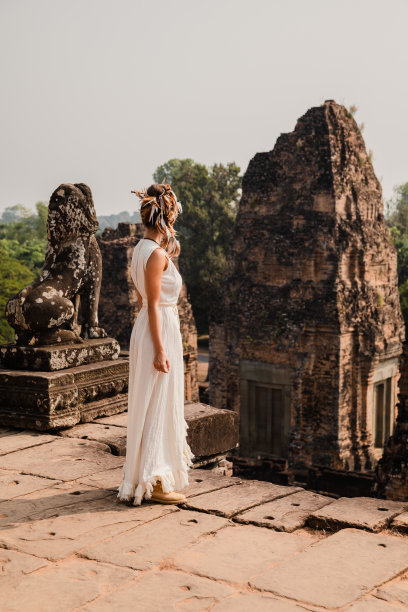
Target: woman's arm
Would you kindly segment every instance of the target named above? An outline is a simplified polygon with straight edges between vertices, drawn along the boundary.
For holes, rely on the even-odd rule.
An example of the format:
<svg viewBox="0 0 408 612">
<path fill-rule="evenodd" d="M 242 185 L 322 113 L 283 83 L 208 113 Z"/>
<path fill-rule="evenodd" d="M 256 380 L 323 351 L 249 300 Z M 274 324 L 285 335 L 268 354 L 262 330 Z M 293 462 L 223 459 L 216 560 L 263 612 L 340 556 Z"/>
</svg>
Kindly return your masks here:
<svg viewBox="0 0 408 612">
<path fill-rule="evenodd" d="M 163 251 L 159 249 L 155 249 L 147 261 L 145 275 L 145 283 L 149 323 L 150 329 L 155 351 L 154 366 L 157 370 L 168 373 L 170 365 L 163 346 L 161 330 L 161 321 L 158 304 L 160 300 L 162 274 L 165 267 L 167 258 Z"/>
<path fill-rule="evenodd" d="M 143 304 L 143 298 L 141 294 L 140 293 L 136 287 L 137 298 L 139 307 L 140 310 L 142 308 Z"/>
</svg>

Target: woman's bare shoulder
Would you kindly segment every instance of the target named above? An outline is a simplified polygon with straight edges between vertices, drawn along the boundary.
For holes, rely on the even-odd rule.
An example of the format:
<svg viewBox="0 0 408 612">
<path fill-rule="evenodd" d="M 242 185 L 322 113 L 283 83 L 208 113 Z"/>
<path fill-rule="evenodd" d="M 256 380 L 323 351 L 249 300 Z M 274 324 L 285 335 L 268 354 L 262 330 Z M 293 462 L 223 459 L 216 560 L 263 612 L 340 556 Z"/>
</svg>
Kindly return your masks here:
<svg viewBox="0 0 408 612">
<path fill-rule="evenodd" d="M 149 265 L 148 267 L 159 268 L 163 269 L 164 264 L 169 258 L 167 254 L 162 247 L 158 247 L 153 249 L 147 260 L 146 266 Z M 168 262 L 164 269 L 167 270 Z"/>
</svg>

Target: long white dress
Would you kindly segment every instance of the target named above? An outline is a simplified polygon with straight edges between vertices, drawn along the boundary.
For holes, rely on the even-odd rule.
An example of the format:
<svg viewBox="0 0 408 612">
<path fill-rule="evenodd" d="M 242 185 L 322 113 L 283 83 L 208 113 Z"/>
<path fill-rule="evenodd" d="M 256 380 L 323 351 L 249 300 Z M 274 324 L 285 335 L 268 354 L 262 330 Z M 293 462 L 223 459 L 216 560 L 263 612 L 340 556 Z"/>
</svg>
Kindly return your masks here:
<svg viewBox="0 0 408 612">
<path fill-rule="evenodd" d="M 140 505 L 143 498 L 150 500 L 154 484 L 161 480 L 163 492 L 179 491 L 188 485 L 188 469 L 192 467 L 194 456 L 186 440 L 188 425 L 184 417 L 184 374 L 183 347 L 177 303 L 182 286 L 182 277 L 170 257 L 167 269 L 163 271 L 159 307 L 163 345 L 170 364 L 169 372 L 160 372 L 153 365 L 155 352 L 149 324 L 145 283 L 145 273 L 147 261 L 154 250 L 161 247 L 152 239 L 142 238 L 133 251 L 131 270 L 132 279 L 143 298 L 143 304 L 138 314 L 131 334 L 129 360 L 129 379 L 126 458 L 117 497 L 121 500 L 133 500 L 133 505 Z"/>
</svg>

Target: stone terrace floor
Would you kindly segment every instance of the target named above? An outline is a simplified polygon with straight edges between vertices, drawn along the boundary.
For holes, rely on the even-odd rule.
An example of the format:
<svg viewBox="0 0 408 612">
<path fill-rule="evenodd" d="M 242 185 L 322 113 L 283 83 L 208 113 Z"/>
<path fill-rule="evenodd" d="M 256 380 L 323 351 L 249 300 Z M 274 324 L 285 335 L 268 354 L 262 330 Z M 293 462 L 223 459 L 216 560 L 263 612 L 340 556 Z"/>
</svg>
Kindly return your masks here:
<svg viewBox="0 0 408 612">
<path fill-rule="evenodd" d="M 175 610 L 182 612 L 300 612 L 304 610 L 344 610 L 355 612 L 395 612 L 408 609 L 408 504 L 368 498 L 334 498 L 295 487 L 225 476 L 213 471 L 198 468 L 190 471 L 190 486 L 184 490 L 188 503 L 177 506 L 145 502 L 137 507 L 116 500 L 116 489 L 120 482 L 124 457 L 111 452 L 123 452 L 123 440 L 126 415 L 118 415 L 73 428 L 56 435 L 5 429 L 0 429 L 0 607 L 1 611 L 60 612 L 79 610 L 92 612 L 133 611 L 153 612 Z"/>
</svg>

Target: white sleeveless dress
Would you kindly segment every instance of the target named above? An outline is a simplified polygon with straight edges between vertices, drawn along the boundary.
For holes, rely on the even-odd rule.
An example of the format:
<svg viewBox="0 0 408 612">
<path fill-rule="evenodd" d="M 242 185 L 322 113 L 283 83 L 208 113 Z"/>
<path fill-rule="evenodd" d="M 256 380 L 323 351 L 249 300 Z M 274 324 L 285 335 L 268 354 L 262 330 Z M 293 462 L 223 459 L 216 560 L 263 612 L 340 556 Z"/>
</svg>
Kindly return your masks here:
<svg viewBox="0 0 408 612">
<path fill-rule="evenodd" d="M 140 505 L 143 498 L 150 499 L 153 491 L 153 485 L 161 480 L 163 492 L 179 491 L 188 485 L 188 469 L 192 467 L 194 456 L 186 440 L 188 425 L 184 417 L 184 373 L 183 346 L 177 304 L 182 285 L 182 277 L 170 257 L 167 269 L 163 271 L 159 307 L 163 345 L 170 364 L 169 372 L 159 372 L 153 365 L 155 353 L 149 325 L 145 279 L 146 264 L 152 252 L 160 246 L 152 239 L 142 238 L 133 251 L 131 270 L 132 279 L 143 298 L 143 304 L 138 314 L 131 334 L 129 360 L 129 379 L 126 458 L 117 497 L 121 500 L 133 500 L 133 505 Z"/>
</svg>

